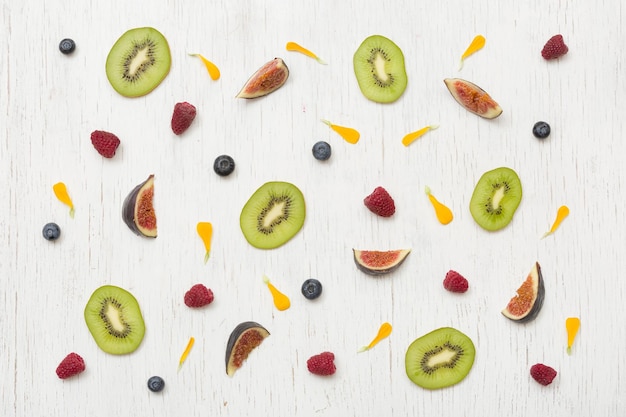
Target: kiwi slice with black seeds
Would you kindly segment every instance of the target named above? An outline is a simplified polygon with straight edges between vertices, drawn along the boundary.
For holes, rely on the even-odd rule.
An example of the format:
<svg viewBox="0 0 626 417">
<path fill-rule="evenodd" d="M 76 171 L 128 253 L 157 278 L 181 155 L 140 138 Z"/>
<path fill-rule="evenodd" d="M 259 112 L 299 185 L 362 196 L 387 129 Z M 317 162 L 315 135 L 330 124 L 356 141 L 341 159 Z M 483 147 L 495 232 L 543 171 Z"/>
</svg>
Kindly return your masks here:
<svg viewBox="0 0 626 417">
<path fill-rule="evenodd" d="M 106 71 L 107 77 L 113 88 L 121 95 L 127 97 L 139 97 L 147 94 L 157 87 L 168 74 L 171 66 L 171 55 L 167 39 L 157 30 L 150 27 L 142 27 L 128 30 L 115 42 L 108 55 L 106 62 Z"/>
<path fill-rule="evenodd" d="M 501 167 L 489 171 L 483 174 L 477 183 L 471 198 L 469 207 L 472 216 L 478 225 L 489 231 L 496 231 L 501 229 L 509 224 L 522 199 L 522 184 L 516 172 L 510 168 L 506 167 Z"/>
<path fill-rule="evenodd" d="M 276 248 L 286 243 L 297 234 L 303 225 L 306 213 L 305 201 L 302 192 L 292 183 L 275 181 L 263 184 L 249 199 L 242 209 L 240 217 L 240 226 L 245 238 L 252 246 L 262 249 L 271 249 Z"/>
<path fill-rule="evenodd" d="M 142 314 L 137 300 L 130 292 L 117 286 L 105 285 L 95 290 L 88 301 L 84 311 L 84 317 L 88 328 L 98 346 L 104 351 L 111 354 L 120 355 L 130 353 L 136 350 L 142 342 L 145 332 L 145 326 Z"/>
<path fill-rule="evenodd" d="M 408 80 L 406 72 L 403 52 L 392 40 L 380 35 L 372 35 L 365 39 L 358 48 L 353 57 L 353 65 L 358 84 L 365 97 L 375 102 L 382 103 L 390 103 L 396 101 L 405 91 Z"/>
<path fill-rule="evenodd" d="M 475 347 L 472 341 L 468 336 L 456 329 L 449 327 L 444 327 L 435 330 L 413 341 L 407 350 L 405 358 L 405 367 L 407 375 L 412 382 L 424 388 L 432 390 L 443 388 L 459 383 L 467 376 L 473 366 L 475 355 Z"/>
</svg>

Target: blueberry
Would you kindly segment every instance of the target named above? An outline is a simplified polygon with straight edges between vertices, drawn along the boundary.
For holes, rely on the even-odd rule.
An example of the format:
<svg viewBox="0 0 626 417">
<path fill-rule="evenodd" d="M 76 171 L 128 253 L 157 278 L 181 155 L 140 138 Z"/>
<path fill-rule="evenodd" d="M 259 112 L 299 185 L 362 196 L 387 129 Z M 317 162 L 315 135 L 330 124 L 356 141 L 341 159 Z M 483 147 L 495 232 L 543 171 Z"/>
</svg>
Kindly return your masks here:
<svg viewBox="0 0 626 417">
<path fill-rule="evenodd" d="M 330 158 L 331 154 L 331 148 L 330 144 L 324 141 L 320 141 L 316 143 L 315 143 L 312 149 L 313 156 L 318 160 L 326 160 Z"/>
<path fill-rule="evenodd" d="M 322 291 L 322 284 L 316 279 L 311 278 L 306 280 L 303 284 L 301 290 L 305 298 L 312 300 L 317 298 L 321 295 Z"/>
<path fill-rule="evenodd" d="M 547 138 L 550 134 L 551 129 L 549 124 L 545 122 L 542 121 L 536 122 L 533 127 L 533 134 L 536 138 L 543 139 Z"/>
<path fill-rule="evenodd" d="M 64 54 L 70 54 L 75 51 L 76 46 L 75 42 L 71 39 L 67 38 L 61 41 L 59 45 L 59 50 Z"/>
<path fill-rule="evenodd" d="M 221 176 L 228 176 L 234 171 L 235 167 L 235 163 L 232 157 L 225 155 L 220 155 L 215 159 L 213 168 L 216 173 Z"/>
<path fill-rule="evenodd" d="M 42 232 L 43 236 L 46 240 L 53 241 L 59 238 L 61 233 L 60 227 L 55 223 L 47 223 L 43 228 Z"/>
<path fill-rule="evenodd" d="M 165 385 L 164 381 L 161 377 L 157 376 L 153 376 L 148 379 L 147 385 L 150 391 L 154 392 L 158 392 L 162 391 Z"/>
</svg>

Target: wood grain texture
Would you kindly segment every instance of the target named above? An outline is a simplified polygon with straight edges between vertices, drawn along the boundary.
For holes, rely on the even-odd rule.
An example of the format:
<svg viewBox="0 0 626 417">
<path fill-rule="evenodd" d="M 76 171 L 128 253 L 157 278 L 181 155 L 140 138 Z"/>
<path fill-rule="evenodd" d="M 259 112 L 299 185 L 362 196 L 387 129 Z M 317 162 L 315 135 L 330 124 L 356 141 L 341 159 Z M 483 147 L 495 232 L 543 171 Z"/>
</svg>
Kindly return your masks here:
<svg viewBox="0 0 626 417">
<path fill-rule="evenodd" d="M 623 278 L 625 153 L 624 14 L 619 0 L 594 2 L 396 1 L 383 7 L 374 1 L 196 1 L 108 2 L 3 0 L 0 30 L 0 186 L 6 193 L 0 204 L 0 376 L 0 416 L 134 415 L 239 416 L 245 415 L 346 416 L 380 415 L 541 416 L 624 415 L 626 322 L 620 312 L 626 288 Z M 174 64 L 165 82 L 145 98 L 125 99 L 112 90 L 103 71 L 107 52 L 123 31 L 136 26 L 156 26 L 169 40 Z M 239 231 L 238 218 L 241 207 L 256 188 L 269 179 L 298 184 L 307 199 L 307 220 L 297 238 L 275 251 L 258 251 L 247 244 Z M 454 326 L 472 337 L 478 350 L 474 367 L 466 380 L 452 388 L 430 392 L 411 384 L 404 372 L 404 351 L 414 339 L 440 326 Z M 92 291 L 106 283 L 128 288 L 140 302 L 148 330 L 142 344 L 134 354 L 117 358 L 98 350 L 84 323 L 83 308 Z M 393 105 L 377 105 L 362 97 L 352 72 L 352 54 L 363 39 L 376 32 L 392 38 L 404 51 L 409 82 L 405 95 Z M 520 173 L 525 195 L 512 225 L 497 233 L 486 233 L 473 222 L 467 206 L 477 177 L 496 166 L 508 166 Z M 127 229 L 119 215 L 125 195 L 150 174 L 155 174 L 159 238 L 141 240 Z M 499 314 L 536 260 L 541 263 L 546 281 L 546 302 L 537 320 L 524 326 L 510 322 Z M 244 319 L 261 322 L 272 334 L 232 379 L 224 374 L 224 348 L 231 329 Z M 489 122 L 464 111 L 451 98 L 441 80 L 459 75 L 488 90 L 504 109 L 502 117 Z M 255 69 L 277 55 L 284 58 L 292 73 L 285 87 L 270 96 L 250 102 L 233 98 Z M 407 248 L 413 249 L 404 265 L 390 278 L 373 279 L 355 270 L 350 250 Z M 384 186 L 396 200 L 397 212 L 391 219 L 375 218 L 361 202 L 378 184 Z M 196 104 L 199 115 L 189 131 L 177 138 L 168 129 L 172 110 L 178 100 Z M 114 131 L 123 142 L 114 160 L 105 160 L 93 150 L 88 135 L 95 129 Z M 307 358 L 326 349 L 336 353 L 338 373 L 330 378 L 315 377 L 306 370 Z M 194 312 L 183 305 L 184 291 L 202 281 L 217 295 L 213 306 Z M 87 372 L 71 380 L 59 381 L 53 370 L 71 350 L 85 357 Z M 539 53 L 547 38 L 562 32 L 571 52 L 557 62 L 544 62 Z M 460 270 L 470 281 L 470 292 L 458 297 L 444 291 L 441 283 L 448 269 Z M 454 222 L 439 226 L 423 190 L 426 185 L 455 212 Z M 553 366 L 560 374 L 552 385 L 544 388 L 530 379 L 529 367 L 539 361 Z M 203 265 L 204 246 L 194 232 L 197 221 L 211 221 L 215 228 L 211 260 Z M 323 118 L 361 130 L 360 143 L 350 146 L 319 121 Z M 283 313 L 274 310 L 262 274 L 292 298 L 292 307 Z M 53 196 L 51 186 L 64 180 L 77 207 L 74 220 Z M 215 156 L 230 153 L 238 164 L 234 175 L 221 179 L 211 171 Z M 311 276 L 324 283 L 323 297 L 312 304 L 299 295 L 300 284 Z M 386 320 L 395 326 L 392 335 L 369 352 L 356 354 Z M 582 325 L 571 357 L 565 353 L 567 316 L 580 316 Z M 457 71 L 459 57 L 478 32 L 488 39 L 484 49 L 466 60 L 462 73 Z M 555 235 L 540 241 L 562 203 L 572 212 Z M 311 147 L 319 139 L 332 144 L 333 157 L 324 164 L 312 158 Z M 400 142 L 405 134 L 432 123 L 441 125 L 406 149 Z M 285 50 L 286 41 L 296 41 L 320 55 L 328 65 Z M 52 245 L 41 237 L 41 227 L 50 220 L 60 224 L 63 237 Z M 215 83 L 191 52 L 201 53 L 219 66 L 223 76 Z M 551 123 L 553 134 L 543 143 L 532 137 L 531 126 L 542 118 Z M 155 373 L 166 379 L 166 391 L 156 395 L 146 389 L 146 380 Z M 78 50 L 70 57 L 58 53 L 58 42 L 66 36 L 75 39 Z M 197 341 L 182 370 L 177 372 L 178 359 L 191 335 Z"/>
</svg>

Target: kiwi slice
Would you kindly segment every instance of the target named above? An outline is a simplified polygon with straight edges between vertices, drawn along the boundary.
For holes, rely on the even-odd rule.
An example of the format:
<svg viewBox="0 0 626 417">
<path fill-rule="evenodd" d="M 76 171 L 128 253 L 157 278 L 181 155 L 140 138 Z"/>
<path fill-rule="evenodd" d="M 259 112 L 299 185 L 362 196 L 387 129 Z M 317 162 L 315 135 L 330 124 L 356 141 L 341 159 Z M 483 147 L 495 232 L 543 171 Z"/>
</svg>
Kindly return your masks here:
<svg viewBox="0 0 626 417">
<path fill-rule="evenodd" d="M 396 101 L 405 91 L 407 84 L 407 77 L 403 52 L 392 40 L 380 35 L 372 35 L 365 39 L 358 48 L 353 57 L 353 65 L 358 84 L 365 97 L 375 102 L 382 103 L 390 103 Z"/>
<path fill-rule="evenodd" d="M 149 27 L 142 27 L 128 30 L 115 42 L 108 55 L 106 62 L 106 71 L 107 77 L 113 88 L 121 95 L 127 97 L 139 97 L 147 94 L 157 87 L 169 73 L 171 62 L 171 56 L 168 43 L 164 36 L 156 29 Z"/>
<path fill-rule="evenodd" d="M 262 249 L 271 249 L 281 246 L 293 238 L 302 227 L 305 219 L 306 210 L 304 197 L 301 191 L 294 185 L 290 183 L 277 181 L 264 183 L 249 199 L 242 209 L 240 217 L 240 227 L 246 239 L 252 246 Z"/>
<path fill-rule="evenodd" d="M 412 382 L 424 388 L 433 390 L 447 387 L 456 384 L 465 378 L 473 366 L 475 355 L 475 348 L 473 342 L 468 336 L 456 329 L 449 327 L 444 327 L 433 331 L 415 340 L 408 348 L 405 358 L 405 367 L 407 375 Z"/>
<path fill-rule="evenodd" d="M 520 179 L 515 171 L 506 167 L 500 167 L 487 172 L 483 174 L 476 185 L 470 201 L 470 211 L 475 221 L 483 228 L 489 231 L 496 231 L 501 229 L 508 225 L 512 219 L 515 212 L 521 202 L 522 194 L 522 187 Z"/>
<path fill-rule="evenodd" d="M 143 340 L 145 329 L 143 317 L 138 302 L 131 293 L 117 286 L 105 285 L 95 290 L 91 296 L 84 310 L 84 315 L 87 326 L 98 346 L 104 351 L 111 354 L 120 355 L 130 353 L 136 350 Z"/>
</svg>

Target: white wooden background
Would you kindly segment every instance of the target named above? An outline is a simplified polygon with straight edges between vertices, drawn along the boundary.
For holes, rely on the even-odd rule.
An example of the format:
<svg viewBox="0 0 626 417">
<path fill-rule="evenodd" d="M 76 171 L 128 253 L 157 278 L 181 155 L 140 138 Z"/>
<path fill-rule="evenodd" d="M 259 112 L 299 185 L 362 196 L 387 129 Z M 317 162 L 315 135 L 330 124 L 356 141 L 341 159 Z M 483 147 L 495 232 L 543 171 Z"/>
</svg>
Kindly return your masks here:
<svg viewBox="0 0 626 417">
<path fill-rule="evenodd" d="M 150 2 L 2 0 L 0 34 L 0 190 L 1 289 L 0 298 L 0 416 L 143 415 L 403 416 L 408 415 L 505 416 L 625 416 L 624 256 L 625 154 L 624 12 L 621 1 L 393 1 L 154 1 Z M 169 76 L 151 95 L 125 100 L 110 87 L 103 68 L 109 48 L 125 30 L 140 26 L 155 26 L 169 39 L 173 62 Z M 301 233 L 283 247 L 270 251 L 255 250 L 245 242 L 237 224 L 241 207 L 256 188 L 268 180 L 292 181 L 302 189 L 307 202 L 307 218 Z M 471 374 L 457 386 L 432 392 L 411 384 L 404 371 L 405 350 L 414 339 L 440 326 L 454 326 L 473 338 L 478 352 Z M 140 302 L 148 330 L 142 345 L 135 353 L 117 358 L 98 349 L 84 324 L 83 308 L 92 291 L 106 283 L 128 288 Z M 378 33 L 393 39 L 404 51 L 410 84 L 402 98 L 392 105 L 378 105 L 362 97 L 352 71 L 352 54 L 365 37 Z M 467 208 L 475 182 L 484 171 L 506 165 L 520 173 L 525 197 L 511 225 L 498 233 L 486 233 L 475 224 Z M 123 223 L 119 212 L 126 193 L 150 174 L 156 175 L 155 201 L 160 235 L 155 241 L 136 237 Z M 536 321 L 520 326 L 499 314 L 536 260 L 543 266 L 546 290 L 545 305 Z M 245 319 L 261 322 L 271 334 L 232 379 L 224 373 L 224 349 L 231 329 Z M 467 112 L 454 102 L 441 80 L 459 75 L 486 89 L 505 109 L 501 117 L 489 122 Z M 257 67 L 277 56 L 284 57 L 292 75 L 280 91 L 253 102 L 233 98 Z M 388 278 L 375 279 L 356 271 L 350 249 L 391 249 L 407 247 L 413 250 L 403 267 Z M 394 196 L 398 212 L 390 219 L 377 218 L 364 207 L 361 200 L 380 184 Z M 186 100 L 198 106 L 198 117 L 187 134 L 176 138 L 168 127 L 174 103 Z M 123 141 L 115 159 L 105 160 L 92 149 L 88 135 L 95 129 L 114 131 Z M 208 309 L 194 311 L 183 305 L 183 292 L 199 281 L 213 289 L 217 299 Z M 307 357 L 327 349 L 336 353 L 337 374 L 329 378 L 314 377 L 306 370 Z M 88 369 L 78 377 L 61 382 L 54 373 L 58 362 L 72 350 L 83 356 Z M 562 32 L 571 52 L 557 62 L 545 62 L 539 55 L 545 40 Z M 423 190 L 426 185 L 455 212 L 455 220 L 445 228 L 438 223 Z M 470 279 L 470 292 L 459 296 L 444 291 L 441 284 L 447 270 L 456 269 Z M 293 300 L 291 309 L 277 312 L 261 279 L 264 273 Z M 350 146 L 319 121 L 322 117 L 361 130 L 360 143 Z M 203 265 L 203 246 L 194 229 L 197 221 L 211 221 L 215 228 L 211 260 Z M 543 388 L 529 377 L 529 367 L 541 361 L 560 372 L 552 385 Z M 222 179 L 212 172 L 213 159 L 222 152 L 232 155 L 238 164 L 234 175 Z M 571 356 L 566 355 L 564 319 L 578 315 L 583 323 Z M 76 205 L 75 220 L 54 197 L 51 186 L 64 180 Z M 357 348 L 368 343 L 384 320 L 395 326 L 391 336 L 371 351 L 357 354 Z M 457 71 L 459 56 L 479 32 L 487 38 L 487 46 Z M 324 284 L 323 298 L 311 303 L 300 295 L 300 284 L 311 276 Z M 435 122 L 441 126 L 406 149 L 400 142 L 404 134 Z M 572 211 L 555 236 L 540 241 L 563 203 Z M 324 139 L 333 146 L 332 159 L 323 164 L 311 157 L 311 146 Z M 221 68 L 221 80 L 212 82 L 199 60 L 186 55 L 200 52 Z M 286 41 L 295 41 L 319 54 L 329 65 L 285 50 Z M 41 237 L 42 226 L 51 220 L 62 226 L 62 239 L 52 244 Z M 544 143 L 530 135 L 533 123 L 548 120 L 554 132 Z M 164 377 L 167 389 L 157 395 L 146 390 L 146 379 L 154 374 Z M 61 55 L 57 45 L 64 36 L 74 38 L 78 48 L 72 56 Z M 197 342 L 182 370 L 177 373 L 177 361 L 191 335 Z"/>
</svg>

